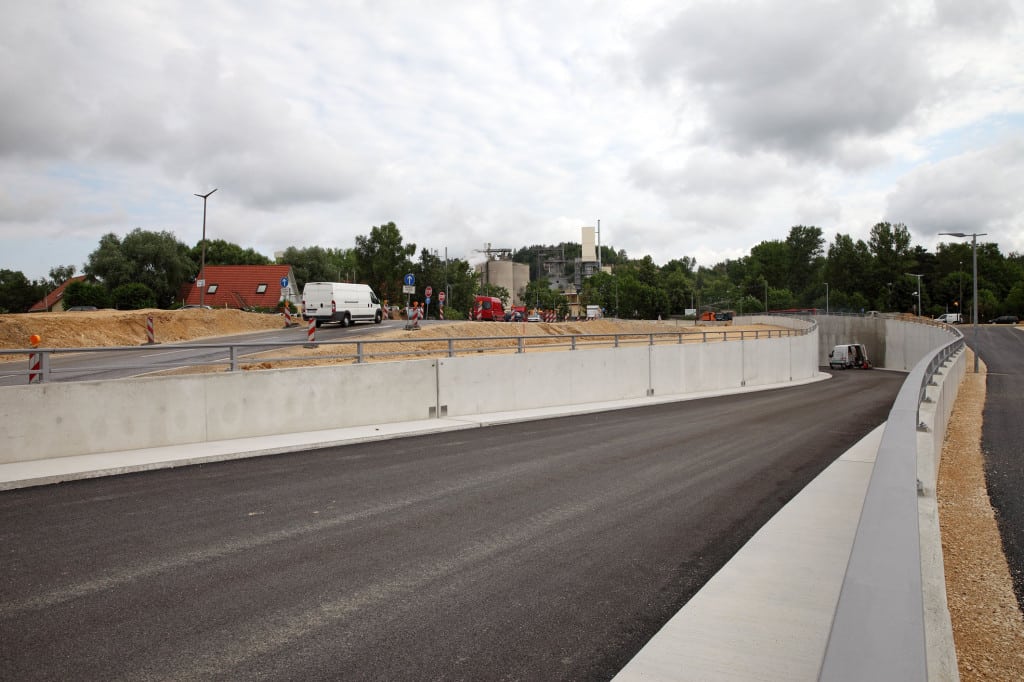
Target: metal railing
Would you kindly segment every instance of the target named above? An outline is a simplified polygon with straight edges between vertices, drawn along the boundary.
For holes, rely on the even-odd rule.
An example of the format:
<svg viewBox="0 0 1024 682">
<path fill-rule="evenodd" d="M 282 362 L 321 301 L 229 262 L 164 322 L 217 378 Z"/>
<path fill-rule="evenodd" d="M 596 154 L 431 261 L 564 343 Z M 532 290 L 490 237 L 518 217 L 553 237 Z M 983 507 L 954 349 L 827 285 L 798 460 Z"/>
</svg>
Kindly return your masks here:
<svg viewBox="0 0 1024 682">
<path fill-rule="evenodd" d="M 97 371 L 140 370 L 153 374 L 193 367 L 225 367 L 232 372 L 272 364 L 290 366 L 326 361 L 340 364 L 431 357 L 454 357 L 482 353 L 518 353 L 646 345 L 754 341 L 805 335 L 814 329 L 814 322 L 809 320 L 808 329 L 793 329 L 697 331 L 681 329 L 666 332 L 539 335 L 517 335 L 490 337 L 432 337 L 390 339 L 328 340 L 311 344 L 305 341 L 284 342 L 208 343 L 72 348 L 0 349 L 0 359 L 37 356 L 39 368 L 16 369 L 16 362 L 7 361 L 2 366 L 7 374 L 38 375 L 37 382 L 45 382 L 62 373 Z M 113 360 L 79 363 L 72 367 L 55 367 L 55 357 L 99 353 L 116 355 Z M 161 357 L 169 351 L 195 351 L 184 358 L 154 358 L 143 364 L 127 358 L 133 354 L 153 354 L 155 350 Z M 344 352 L 326 354 L 308 352 L 322 347 L 344 349 Z M 267 355 L 294 347 L 299 352 L 286 356 Z"/>
</svg>

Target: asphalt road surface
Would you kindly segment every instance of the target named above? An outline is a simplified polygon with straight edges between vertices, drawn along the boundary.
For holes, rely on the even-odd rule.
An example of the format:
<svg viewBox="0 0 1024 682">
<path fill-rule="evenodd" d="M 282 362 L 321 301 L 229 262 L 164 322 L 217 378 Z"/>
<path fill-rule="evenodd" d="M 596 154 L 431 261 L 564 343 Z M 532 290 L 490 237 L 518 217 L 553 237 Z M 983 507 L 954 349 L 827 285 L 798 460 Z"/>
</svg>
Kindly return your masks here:
<svg viewBox="0 0 1024 682">
<path fill-rule="evenodd" d="M 154 472 L 0 493 L 0 679 L 573 680 L 607 680 L 782 506 L 840 454 L 885 419 L 904 374 L 880 371 L 840 371 L 829 381 L 793 388 Z"/>
<path fill-rule="evenodd" d="M 982 444 L 989 495 L 995 511 L 1019 606 L 1024 611 L 1024 411 L 1021 406 L 1022 390 L 1024 386 L 1024 332 L 1009 326 L 986 325 L 978 327 L 979 338 L 975 341 L 972 329 L 966 326 L 962 328 L 971 346 L 979 349 L 979 356 L 987 366 L 987 396 L 983 415 Z"/>
<path fill-rule="evenodd" d="M 248 354 L 265 352 L 289 343 L 305 343 L 307 330 L 302 325 L 292 328 L 205 339 L 185 344 L 161 344 L 117 351 L 99 349 L 73 353 L 59 353 L 51 356 L 52 373 L 47 377 L 46 382 L 64 382 L 115 379 L 144 375 L 171 368 L 217 363 L 223 367 L 230 361 L 230 351 L 225 347 L 203 348 L 183 348 L 182 345 L 247 344 L 239 353 L 240 360 Z M 316 329 L 316 340 L 320 342 L 366 338 L 400 325 L 404 326 L 405 321 L 384 321 L 380 325 L 361 324 L 346 328 L 331 324 Z M 0 386 L 27 385 L 28 361 L 0 365 Z"/>
</svg>

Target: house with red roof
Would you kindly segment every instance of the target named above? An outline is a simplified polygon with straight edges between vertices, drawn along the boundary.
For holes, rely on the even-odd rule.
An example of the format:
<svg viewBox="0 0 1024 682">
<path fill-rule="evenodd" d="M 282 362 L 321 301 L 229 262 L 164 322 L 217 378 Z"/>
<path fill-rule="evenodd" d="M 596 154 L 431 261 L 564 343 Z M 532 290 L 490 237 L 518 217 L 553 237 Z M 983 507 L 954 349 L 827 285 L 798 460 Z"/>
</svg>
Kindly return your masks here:
<svg viewBox="0 0 1024 682">
<path fill-rule="evenodd" d="M 63 300 L 64 293 L 67 286 L 74 282 L 82 281 L 86 279 L 86 274 L 69 278 L 55 289 L 47 294 L 42 300 L 36 303 L 30 308 L 28 312 L 58 312 L 66 309 Z"/>
<path fill-rule="evenodd" d="M 291 265 L 206 265 L 202 292 L 199 279 L 183 284 L 179 297 L 185 306 L 202 304 L 216 308 L 250 309 L 255 308 L 276 308 L 283 297 L 297 305 L 300 295 Z"/>
</svg>

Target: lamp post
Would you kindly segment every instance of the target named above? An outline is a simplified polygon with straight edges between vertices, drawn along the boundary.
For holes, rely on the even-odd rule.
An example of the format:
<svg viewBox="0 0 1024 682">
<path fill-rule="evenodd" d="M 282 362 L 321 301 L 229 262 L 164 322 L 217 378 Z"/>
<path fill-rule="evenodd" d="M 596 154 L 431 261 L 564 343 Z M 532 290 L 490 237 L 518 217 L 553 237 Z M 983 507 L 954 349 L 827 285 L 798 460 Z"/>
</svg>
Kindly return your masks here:
<svg viewBox="0 0 1024 682">
<path fill-rule="evenodd" d="M 829 314 L 829 285 L 826 281 L 824 284 L 826 289 L 826 314 Z"/>
<path fill-rule="evenodd" d="M 764 280 L 765 298 L 765 312 L 767 315 L 768 311 L 768 284 L 767 279 Z"/>
<path fill-rule="evenodd" d="M 910 271 L 902 273 L 908 277 L 917 277 L 917 316 L 921 318 L 921 279 L 925 275 L 916 275 Z"/>
<path fill-rule="evenodd" d="M 972 333 L 975 347 L 974 364 L 974 373 L 979 373 L 979 345 L 977 325 L 978 323 L 978 300 L 977 277 L 977 265 L 976 242 L 978 236 L 984 236 L 988 233 L 969 233 L 958 232 L 956 233 L 939 233 L 940 235 L 953 236 L 959 238 L 972 237 L 972 277 L 973 291 L 972 314 Z"/>
<path fill-rule="evenodd" d="M 957 312 L 961 314 L 960 321 L 962 323 L 963 304 L 962 295 L 962 261 L 959 261 L 958 266 L 958 308 Z"/>
<path fill-rule="evenodd" d="M 201 267 L 199 279 L 201 283 L 200 288 L 200 306 L 204 305 L 206 285 L 205 280 L 205 263 L 206 241 L 206 210 L 208 197 L 218 190 L 215 188 L 205 194 L 193 194 L 196 196 L 202 198 L 204 207 L 203 212 L 202 244 L 201 249 Z"/>
</svg>

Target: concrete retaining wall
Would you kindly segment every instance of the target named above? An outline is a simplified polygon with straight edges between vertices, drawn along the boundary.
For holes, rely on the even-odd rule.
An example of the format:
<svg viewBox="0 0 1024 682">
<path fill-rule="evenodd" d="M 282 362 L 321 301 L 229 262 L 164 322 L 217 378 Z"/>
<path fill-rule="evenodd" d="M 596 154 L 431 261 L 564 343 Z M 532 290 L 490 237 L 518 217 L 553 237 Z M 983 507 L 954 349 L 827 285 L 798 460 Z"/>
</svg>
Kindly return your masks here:
<svg viewBox="0 0 1024 682">
<path fill-rule="evenodd" d="M 0 463 L 383 423 L 414 421 L 439 416 L 456 416 L 740 388 L 744 386 L 779 384 L 813 377 L 817 371 L 818 339 L 814 330 L 807 334 L 785 338 L 544 352 L 469 355 L 450 358 L 292 369 L 21 386 L 0 390 L 0 418 L 5 427 Z M 809 321 L 786 320 L 799 329 L 814 325 Z"/>
<path fill-rule="evenodd" d="M 847 343 L 864 343 L 873 366 L 902 371 L 910 371 L 918 361 L 934 349 L 946 343 L 956 336 L 957 332 L 951 327 L 926 321 L 919 322 L 893 318 L 840 315 L 819 315 L 814 318 L 818 321 L 820 342 L 818 360 L 821 366 L 828 366 L 828 354 L 834 346 Z"/>
</svg>

